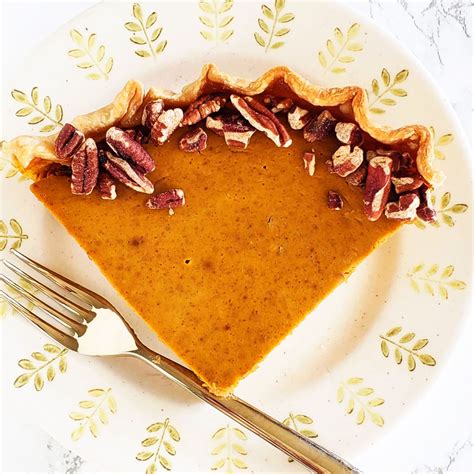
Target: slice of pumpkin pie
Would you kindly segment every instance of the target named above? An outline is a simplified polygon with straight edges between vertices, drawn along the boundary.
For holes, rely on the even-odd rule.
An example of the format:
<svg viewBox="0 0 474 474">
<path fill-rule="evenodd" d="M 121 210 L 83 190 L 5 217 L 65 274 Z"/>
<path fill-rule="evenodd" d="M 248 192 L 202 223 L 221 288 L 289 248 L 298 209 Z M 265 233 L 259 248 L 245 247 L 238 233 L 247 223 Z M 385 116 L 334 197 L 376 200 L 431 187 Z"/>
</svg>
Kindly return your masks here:
<svg viewBox="0 0 474 474">
<path fill-rule="evenodd" d="M 153 87 L 145 93 L 141 82 L 130 80 L 109 106 L 78 117 L 56 134 L 45 138 L 21 136 L 8 143 L 8 151 L 21 171 L 34 180 L 30 190 L 68 230 L 122 296 L 172 350 L 216 393 L 227 394 L 310 312 L 384 240 L 416 216 L 428 222 L 437 219 L 429 199 L 430 188 L 441 183 L 443 176 L 432 167 L 433 145 L 429 130 L 417 124 L 394 130 L 372 124 L 368 117 L 365 91 L 358 87 L 324 89 L 311 84 L 284 66 L 274 68 L 252 82 L 227 76 L 212 65 L 205 66 L 199 79 L 176 94 Z"/>
</svg>

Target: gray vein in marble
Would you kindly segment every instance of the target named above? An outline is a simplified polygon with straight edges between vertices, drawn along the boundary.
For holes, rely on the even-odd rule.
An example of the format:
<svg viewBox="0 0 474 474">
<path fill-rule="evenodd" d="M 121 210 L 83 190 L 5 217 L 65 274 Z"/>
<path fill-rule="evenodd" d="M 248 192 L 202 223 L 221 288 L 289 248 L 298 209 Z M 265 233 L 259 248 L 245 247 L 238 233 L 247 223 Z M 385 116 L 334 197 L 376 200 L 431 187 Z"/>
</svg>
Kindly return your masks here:
<svg viewBox="0 0 474 474">
<path fill-rule="evenodd" d="M 460 454 L 469 448 L 473 448 L 473 443 L 471 439 L 467 439 L 464 443 L 456 442 L 448 456 L 448 459 L 445 465 L 436 467 L 427 465 L 426 464 L 414 470 L 411 474 L 442 474 L 446 472 L 450 471 L 451 467 L 455 464 Z"/>
<path fill-rule="evenodd" d="M 60 472 L 66 474 L 74 474 L 78 472 L 84 462 L 83 458 L 59 444 L 54 438 L 50 437 L 47 443 L 47 448 L 50 453 L 49 468 L 49 473 L 55 473 Z"/>
</svg>

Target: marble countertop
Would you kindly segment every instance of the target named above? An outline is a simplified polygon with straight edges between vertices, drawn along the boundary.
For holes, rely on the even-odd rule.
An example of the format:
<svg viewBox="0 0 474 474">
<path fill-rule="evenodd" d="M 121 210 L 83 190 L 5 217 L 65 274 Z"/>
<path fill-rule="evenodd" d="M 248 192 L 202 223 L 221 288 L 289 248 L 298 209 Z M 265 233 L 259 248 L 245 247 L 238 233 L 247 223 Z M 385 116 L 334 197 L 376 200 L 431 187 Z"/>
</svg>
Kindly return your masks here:
<svg viewBox="0 0 474 474">
<path fill-rule="evenodd" d="M 472 321 L 468 321 L 449 362 L 431 389 L 383 439 L 371 449 L 350 461 L 366 472 L 408 472 L 419 473 L 472 472 L 472 350 L 471 345 Z M 346 2 L 351 7 L 371 17 L 408 47 L 434 77 L 440 88 L 444 91 L 457 114 L 466 133 L 472 139 L 472 82 L 471 69 L 472 57 L 471 6 L 467 0 L 402 0 L 392 1 L 363 0 L 355 2 Z M 32 423 L 28 425 L 18 423 L 13 412 L 3 410 L 2 423 L 1 472 L 54 472 L 67 473 L 104 472 L 99 461 L 84 460 L 73 452 L 65 449 L 55 440 Z M 69 19 L 95 3 L 93 2 L 37 2 L 28 2 L 30 17 L 42 20 L 29 23 L 26 29 L 23 13 L 25 2 L 12 2 L 2 5 L 3 62 L 13 69 L 32 51 L 37 43 Z M 15 48 L 8 48 L 10 35 L 15 35 Z"/>
</svg>

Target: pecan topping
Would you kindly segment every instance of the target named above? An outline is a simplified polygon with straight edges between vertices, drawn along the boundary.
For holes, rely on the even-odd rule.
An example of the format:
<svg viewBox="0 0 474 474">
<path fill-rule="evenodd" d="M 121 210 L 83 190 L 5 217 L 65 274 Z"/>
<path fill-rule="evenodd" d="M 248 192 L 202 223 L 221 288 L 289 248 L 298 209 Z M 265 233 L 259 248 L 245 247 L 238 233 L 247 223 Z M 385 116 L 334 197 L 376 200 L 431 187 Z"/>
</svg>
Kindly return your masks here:
<svg viewBox="0 0 474 474">
<path fill-rule="evenodd" d="M 158 194 L 152 197 L 146 202 L 146 206 L 151 209 L 169 209 L 170 215 L 174 214 L 173 209 L 185 206 L 185 198 L 183 190 L 174 188 Z"/>
<path fill-rule="evenodd" d="M 424 182 L 421 176 L 416 171 L 410 170 L 405 170 L 401 169 L 403 170 L 393 173 L 391 179 L 394 186 L 396 194 L 401 194 L 407 192 L 413 191 L 421 187 Z"/>
<path fill-rule="evenodd" d="M 275 114 L 281 112 L 288 112 L 293 105 L 292 99 L 288 98 L 278 97 L 267 95 L 263 97 L 264 104 L 270 108 L 271 112 Z"/>
<path fill-rule="evenodd" d="M 134 128 L 130 129 L 125 129 L 124 132 L 131 138 L 140 144 L 144 144 L 148 143 L 149 136 L 145 132 L 142 128 Z"/>
<path fill-rule="evenodd" d="M 391 183 L 391 171 L 393 162 L 391 158 L 382 156 L 377 156 L 369 161 L 364 197 L 364 211 L 369 220 L 376 221 L 382 214 L 388 199 Z"/>
<path fill-rule="evenodd" d="M 85 138 L 83 133 L 76 129 L 72 124 L 66 123 L 61 130 L 58 135 L 55 141 L 55 148 L 56 154 L 59 158 L 63 160 L 67 159 L 71 157 L 77 152 L 84 142 Z"/>
<path fill-rule="evenodd" d="M 247 97 L 243 98 L 236 95 L 231 95 L 230 100 L 235 107 L 250 124 L 258 130 L 264 132 L 266 136 L 272 140 L 278 147 L 287 147 L 291 145 L 292 141 L 286 129 L 276 116 L 263 105 L 261 104 L 255 99 L 251 97 Z"/>
<path fill-rule="evenodd" d="M 336 136 L 339 141 L 345 144 L 354 146 L 355 145 L 361 145 L 363 141 L 363 136 L 362 132 L 356 124 L 348 122 L 340 122 L 336 124 L 335 129 Z"/>
<path fill-rule="evenodd" d="M 367 164 L 364 160 L 357 170 L 347 176 L 345 179 L 348 184 L 355 186 L 361 186 L 365 184 L 365 182 L 367 174 Z"/>
<path fill-rule="evenodd" d="M 312 117 L 312 114 L 308 110 L 298 107 L 300 106 L 294 106 L 289 112 L 287 117 L 290 127 L 294 130 L 299 130 L 305 127 Z"/>
<path fill-rule="evenodd" d="M 306 152 L 303 155 L 304 169 L 308 171 L 309 176 L 313 176 L 315 172 L 316 157 L 314 152 Z"/>
<path fill-rule="evenodd" d="M 436 211 L 433 206 L 431 200 L 431 190 L 425 183 L 419 188 L 420 205 L 417 210 L 417 216 L 422 220 L 429 223 L 437 221 L 437 215 Z"/>
<path fill-rule="evenodd" d="M 385 214 L 387 218 L 395 220 L 408 221 L 415 219 L 417 213 L 417 209 L 420 205 L 420 201 L 419 197 L 417 193 L 411 192 L 413 193 L 409 193 L 401 195 L 398 202 L 391 202 L 386 205 L 385 210 Z"/>
<path fill-rule="evenodd" d="M 392 171 L 397 172 L 401 170 L 416 170 L 415 164 L 413 159 L 409 153 L 405 152 L 401 153 L 395 150 L 391 150 L 377 149 L 376 152 L 370 152 L 375 154 L 373 156 L 386 156 L 390 157 L 393 161 Z"/>
<path fill-rule="evenodd" d="M 332 157 L 333 167 L 335 173 L 342 177 L 346 177 L 358 169 L 361 165 L 364 159 L 363 150 L 356 145 L 352 151 L 350 145 L 343 145 L 338 148 Z"/>
<path fill-rule="evenodd" d="M 322 140 L 330 136 L 334 132 L 337 121 L 328 110 L 325 110 L 319 114 L 319 115 L 308 122 L 303 131 L 303 135 L 305 139 L 310 142 L 313 142 L 317 140 Z"/>
<path fill-rule="evenodd" d="M 71 183 L 71 190 L 73 194 L 80 195 L 90 195 L 96 185 L 99 172 L 98 150 L 95 141 L 89 137 L 84 143 L 84 147 L 74 154 L 71 163 L 72 174 Z"/>
<path fill-rule="evenodd" d="M 125 160 L 116 156 L 109 152 L 105 152 L 106 159 L 101 162 L 102 166 L 118 181 L 136 191 L 148 194 L 152 194 L 154 190 L 154 186 L 148 178 L 146 178 L 145 174 L 136 167 Z"/>
<path fill-rule="evenodd" d="M 98 179 L 98 183 L 97 183 L 100 194 L 102 199 L 109 200 L 114 200 L 117 196 L 116 192 L 116 188 L 115 181 L 107 171 L 103 170 L 99 174 Z"/>
<path fill-rule="evenodd" d="M 146 150 L 126 132 L 117 127 L 111 127 L 106 134 L 106 142 L 113 151 L 122 158 L 131 162 L 138 166 L 146 172 L 152 172 L 155 168 L 155 164 L 153 160 Z"/>
<path fill-rule="evenodd" d="M 192 125 L 206 118 L 213 113 L 218 112 L 227 101 L 225 96 L 218 94 L 210 94 L 197 100 L 188 107 L 184 114 L 181 125 Z"/>
<path fill-rule="evenodd" d="M 334 191 L 329 191 L 328 194 L 327 198 L 328 208 L 332 210 L 341 210 L 343 207 L 343 202 L 342 198 L 338 192 Z"/>
<path fill-rule="evenodd" d="M 254 127 L 253 127 L 241 118 L 237 118 L 236 120 L 232 120 L 226 121 L 223 125 L 222 129 L 226 143 L 230 147 L 241 149 L 245 149 L 247 148 L 251 138 L 256 131 Z"/>
<path fill-rule="evenodd" d="M 188 132 L 180 139 L 179 144 L 180 149 L 186 152 L 200 152 L 204 150 L 207 145 L 207 135 L 202 128 L 197 128 Z"/>
<path fill-rule="evenodd" d="M 179 125 L 183 117 L 183 112 L 179 107 L 174 109 L 169 109 L 161 113 L 157 119 L 154 123 L 151 129 L 151 140 L 154 145 L 161 145 L 165 143 L 176 129 Z"/>
<path fill-rule="evenodd" d="M 142 125 L 150 129 L 151 129 L 164 109 L 164 103 L 162 99 L 156 99 L 158 100 L 151 101 L 146 104 L 143 110 L 142 119 Z"/>
</svg>

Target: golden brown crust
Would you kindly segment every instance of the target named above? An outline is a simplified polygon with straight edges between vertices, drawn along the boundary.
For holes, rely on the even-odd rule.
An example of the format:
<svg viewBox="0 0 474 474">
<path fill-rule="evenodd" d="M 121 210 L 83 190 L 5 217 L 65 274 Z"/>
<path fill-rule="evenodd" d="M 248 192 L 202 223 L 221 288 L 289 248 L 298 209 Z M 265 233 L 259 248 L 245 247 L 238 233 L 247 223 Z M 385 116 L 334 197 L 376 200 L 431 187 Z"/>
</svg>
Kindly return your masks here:
<svg viewBox="0 0 474 474">
<path fill-rule="evenodd" d="M 315 106 L 326 107 L 342 106 L 345 111 L 349 110 L 360 127 L 377 141 L 383 144 L 395 146 L 405 145 L 415 152 L 418 170 L 425 180 L 433 186 L 439 186 L 444 180 L 444 175 L 433 167 L 433 139 L 428 129 L 421 125 L 412 125 L 394 129 L 372 123 L 368 116 L 367 98 L 363 89 L 356 86 L 340 88 L 322 88 L 312 84 L 286 67 L 275 67 L 253 81 L 232 77 L 219 71 L 215 65 L 209 64 L 203 67 L 200 78 L 187 86 L 179 93 L 153 87 L 143 97 L 143 86 L 137 81 L 129 81 L 111 104 L 89 114 L 77 117 L 72 123 L 88 137 L 101 138 L 109 127 L 116 125 L 126 127 L 130 127 L 140 124 L 142 106 L 155 98 L 162 98 L 168 106 L 186 106 L 201 95 L 211 90 L 226 90 L 243 95 L 257 95 L 263 93 L 276 83 L 283 83 L 297 96 Z M 41 168 L 48 165 L 48 161 L 57 161 L 53 146 L 56 135 L 43 138 L 33 137 L 19 137 L 8 143 L 7 150 L 23 172 L 34 178 L 41 175 Z"/>
</svg>

